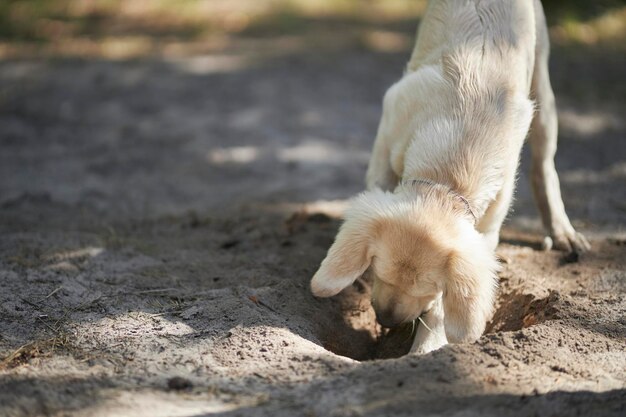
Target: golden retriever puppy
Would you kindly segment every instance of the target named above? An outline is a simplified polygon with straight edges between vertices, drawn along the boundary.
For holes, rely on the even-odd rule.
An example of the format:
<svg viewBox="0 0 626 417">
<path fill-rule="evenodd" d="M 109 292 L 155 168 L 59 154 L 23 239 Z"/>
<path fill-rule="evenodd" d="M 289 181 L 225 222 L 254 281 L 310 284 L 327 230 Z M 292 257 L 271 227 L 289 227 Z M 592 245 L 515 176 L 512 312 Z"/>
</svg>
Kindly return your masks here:
<svg viewBox="0 0 626 417">
<path fill-rule="evenodd" d="M 492 314 L 497 283 L 498 264 L 495 255 L 500 228 L 511 203 L 521 148 L 529 131 L 532 150 L 532 185 L 548 236 L 546 241 L 559 249 L 581 251 L 590 248 L 585 238 L 574 230 L 565 212 L 553 159 L 556 150 L 557 128 L 555 104 L 548 73 L 548 35 L 542 8 L 539 0 L 431 0 L 420 27 L 415 48 L 403 78 L 389 89 L 384 98 L 383 112 L 366 178 L 368 190 L 353 200 L 334 243 L 311 282 L 312 293 L 321 297 L 333 296 L 352 283 L 369 269 L 373 275 L 372 303 L 379 322 L 387 328 L 420 318 L 425 324 L 418 327 L 412 351 L 423 353 L 436 349 L 448 342 L 470 342 L 479 338 Z"/>
</svg>

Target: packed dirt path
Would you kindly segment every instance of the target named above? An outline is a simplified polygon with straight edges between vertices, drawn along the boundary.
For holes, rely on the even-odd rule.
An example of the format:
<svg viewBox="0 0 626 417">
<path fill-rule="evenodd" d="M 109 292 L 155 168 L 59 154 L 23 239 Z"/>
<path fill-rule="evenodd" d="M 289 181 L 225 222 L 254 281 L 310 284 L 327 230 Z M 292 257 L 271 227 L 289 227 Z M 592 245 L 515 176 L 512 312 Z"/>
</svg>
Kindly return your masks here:
<svg viewBox="0 0 626 417">
<path fill-rule="evenodd" d="M 374 322 L 365 279 L 331 300 L 314 299 L 307 284 L 336 234 L 344 201 L 362 189 L 365 169 L 380 114 L 383 91 L 400 76 L 409 52 L 381 53 L 356 48 L 350 51 L 246 57 L 234 55 L 115 62 L 102 60 L 6 60 L 0 63 L 0 416 L 148 416 L 358 416 L 362 415 L 575 416 L 624 416 L 626 404 L 626 169 L 624 57 L 599 52 L 558 50 L 553 54 L 553 76 L 560 112 L 561 134 L 557 160 L 565 202 L 574 224 L 590 238 L 593 251 L 578 258 L 540 250 L 542 234 L 526 176 L 528 161 L 524 153 L 515 205 L 497 250 L 503 262 L 497 312 L 485 335 L 475 343 L 448 346 L 425 356 L 404 355 L 410 343 L 410 328 L 384 335 Z"/>
</svg>

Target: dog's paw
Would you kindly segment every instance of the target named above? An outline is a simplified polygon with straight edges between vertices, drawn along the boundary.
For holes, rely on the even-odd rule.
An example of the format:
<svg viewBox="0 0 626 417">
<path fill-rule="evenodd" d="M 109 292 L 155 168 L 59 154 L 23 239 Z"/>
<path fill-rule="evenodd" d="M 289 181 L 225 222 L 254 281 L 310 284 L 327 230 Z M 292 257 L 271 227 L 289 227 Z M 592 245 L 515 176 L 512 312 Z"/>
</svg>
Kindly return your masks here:
<svg viewBox="0 0 626 417">
<path fill-rule="evenodd" d="M 554 249 L 567 252 L 583 253 L 591 249 L 591 246 L 585 237 L 580 233 L 571 228 L 571 230 L 564 232 L 554 232 L 549 236 L 545 237 L 542 246 L 544 250 L 549 250 Z"/>
</svg>

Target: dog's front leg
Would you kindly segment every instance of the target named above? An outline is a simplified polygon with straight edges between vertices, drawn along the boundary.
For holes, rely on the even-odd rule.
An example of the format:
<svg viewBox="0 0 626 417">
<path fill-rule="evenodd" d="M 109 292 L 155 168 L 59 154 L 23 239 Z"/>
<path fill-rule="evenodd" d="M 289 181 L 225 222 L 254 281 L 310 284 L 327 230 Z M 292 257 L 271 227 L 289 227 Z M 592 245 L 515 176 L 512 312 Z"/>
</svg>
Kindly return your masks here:
<svg viewBox="0 0 626 417">
<path fill-rule="evenodd" d="M 385 143 L 380 138 L 376 140 L 370 160 L 366 176 L 366 185 L 368 190 L 379 188 L 385 191 L 391 191 L 398 185 L 398 178 L 392 169 L 389 152 Z"/>
<path fill-rule="evenodd" d="M 533 190 L 544 226 L 549 234 L 545 244 L 561 250 L 581 252 L 589 249 L 590 245 L 582 234 L 576 232 L 567 216 L 561 196 L 559 180 L 554 162 L 554 157 L 557 147 L 557 115 L 553 91 L 550 82 L 548 70 L 548 35 L 544 24 L 540 29 L 532 87 L 538 106 L 538 110 L 533 120 L 529 139 L 531 147 L 532 157 L 531 178 Z"/>
<path fill-rule="evenodd" d="M 441 296 L 435 302 L 430 310 L 422 316 L 423 323 L 417 320 L 417 332 L 411 349 L 411 353 L 420 354 L 428 353 L 437 349 L 447 344 L 448 342 L 445 334 L 443 305 Z"/>
<path fill-rule="evenodd" d="M 501 226 L 509 210 L 515 185 L 514 171 L 513 174 L 508 176 L 505 180 L 503 185 L 496 198 L 490 205 L 476 227 L 479 232 L 482 233 L 490 248 L 495 251 L 499 242 L 499 237 Z"/>
<path fill-rule="evenodd" d="M 396 188 L 399 181 L 398 175 L 394 171 L 391 164 L 391 160 L 389 138 L 394 136 L 392 133 L 393 127 L 398 123 L 394 118 L 394 111 L 393 107 L 395 95 L 392 88 L 386 93 L 383 105 L 383 110 L 366 175 L 366 185 L 368 190 L 379 188 L 385 191 L 391 191 Z"/>
</svg>

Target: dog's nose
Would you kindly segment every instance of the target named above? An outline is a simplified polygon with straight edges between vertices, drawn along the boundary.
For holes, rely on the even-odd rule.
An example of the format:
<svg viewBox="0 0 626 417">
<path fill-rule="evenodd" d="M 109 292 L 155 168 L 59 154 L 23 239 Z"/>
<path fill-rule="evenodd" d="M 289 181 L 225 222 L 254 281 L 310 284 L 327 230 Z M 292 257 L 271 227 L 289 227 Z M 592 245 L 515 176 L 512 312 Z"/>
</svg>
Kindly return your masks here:
<svg viewBox="0 0 626 417">
<path fill-rule="evenodd" d="M 390 328 L 395 327 L 402 324 L 402 320 L 397 318 L 394 314 L 393 310 L 375 310 L 376 314 L 376 318 L 379 323 L 384 327 Z"/>
</svg>

